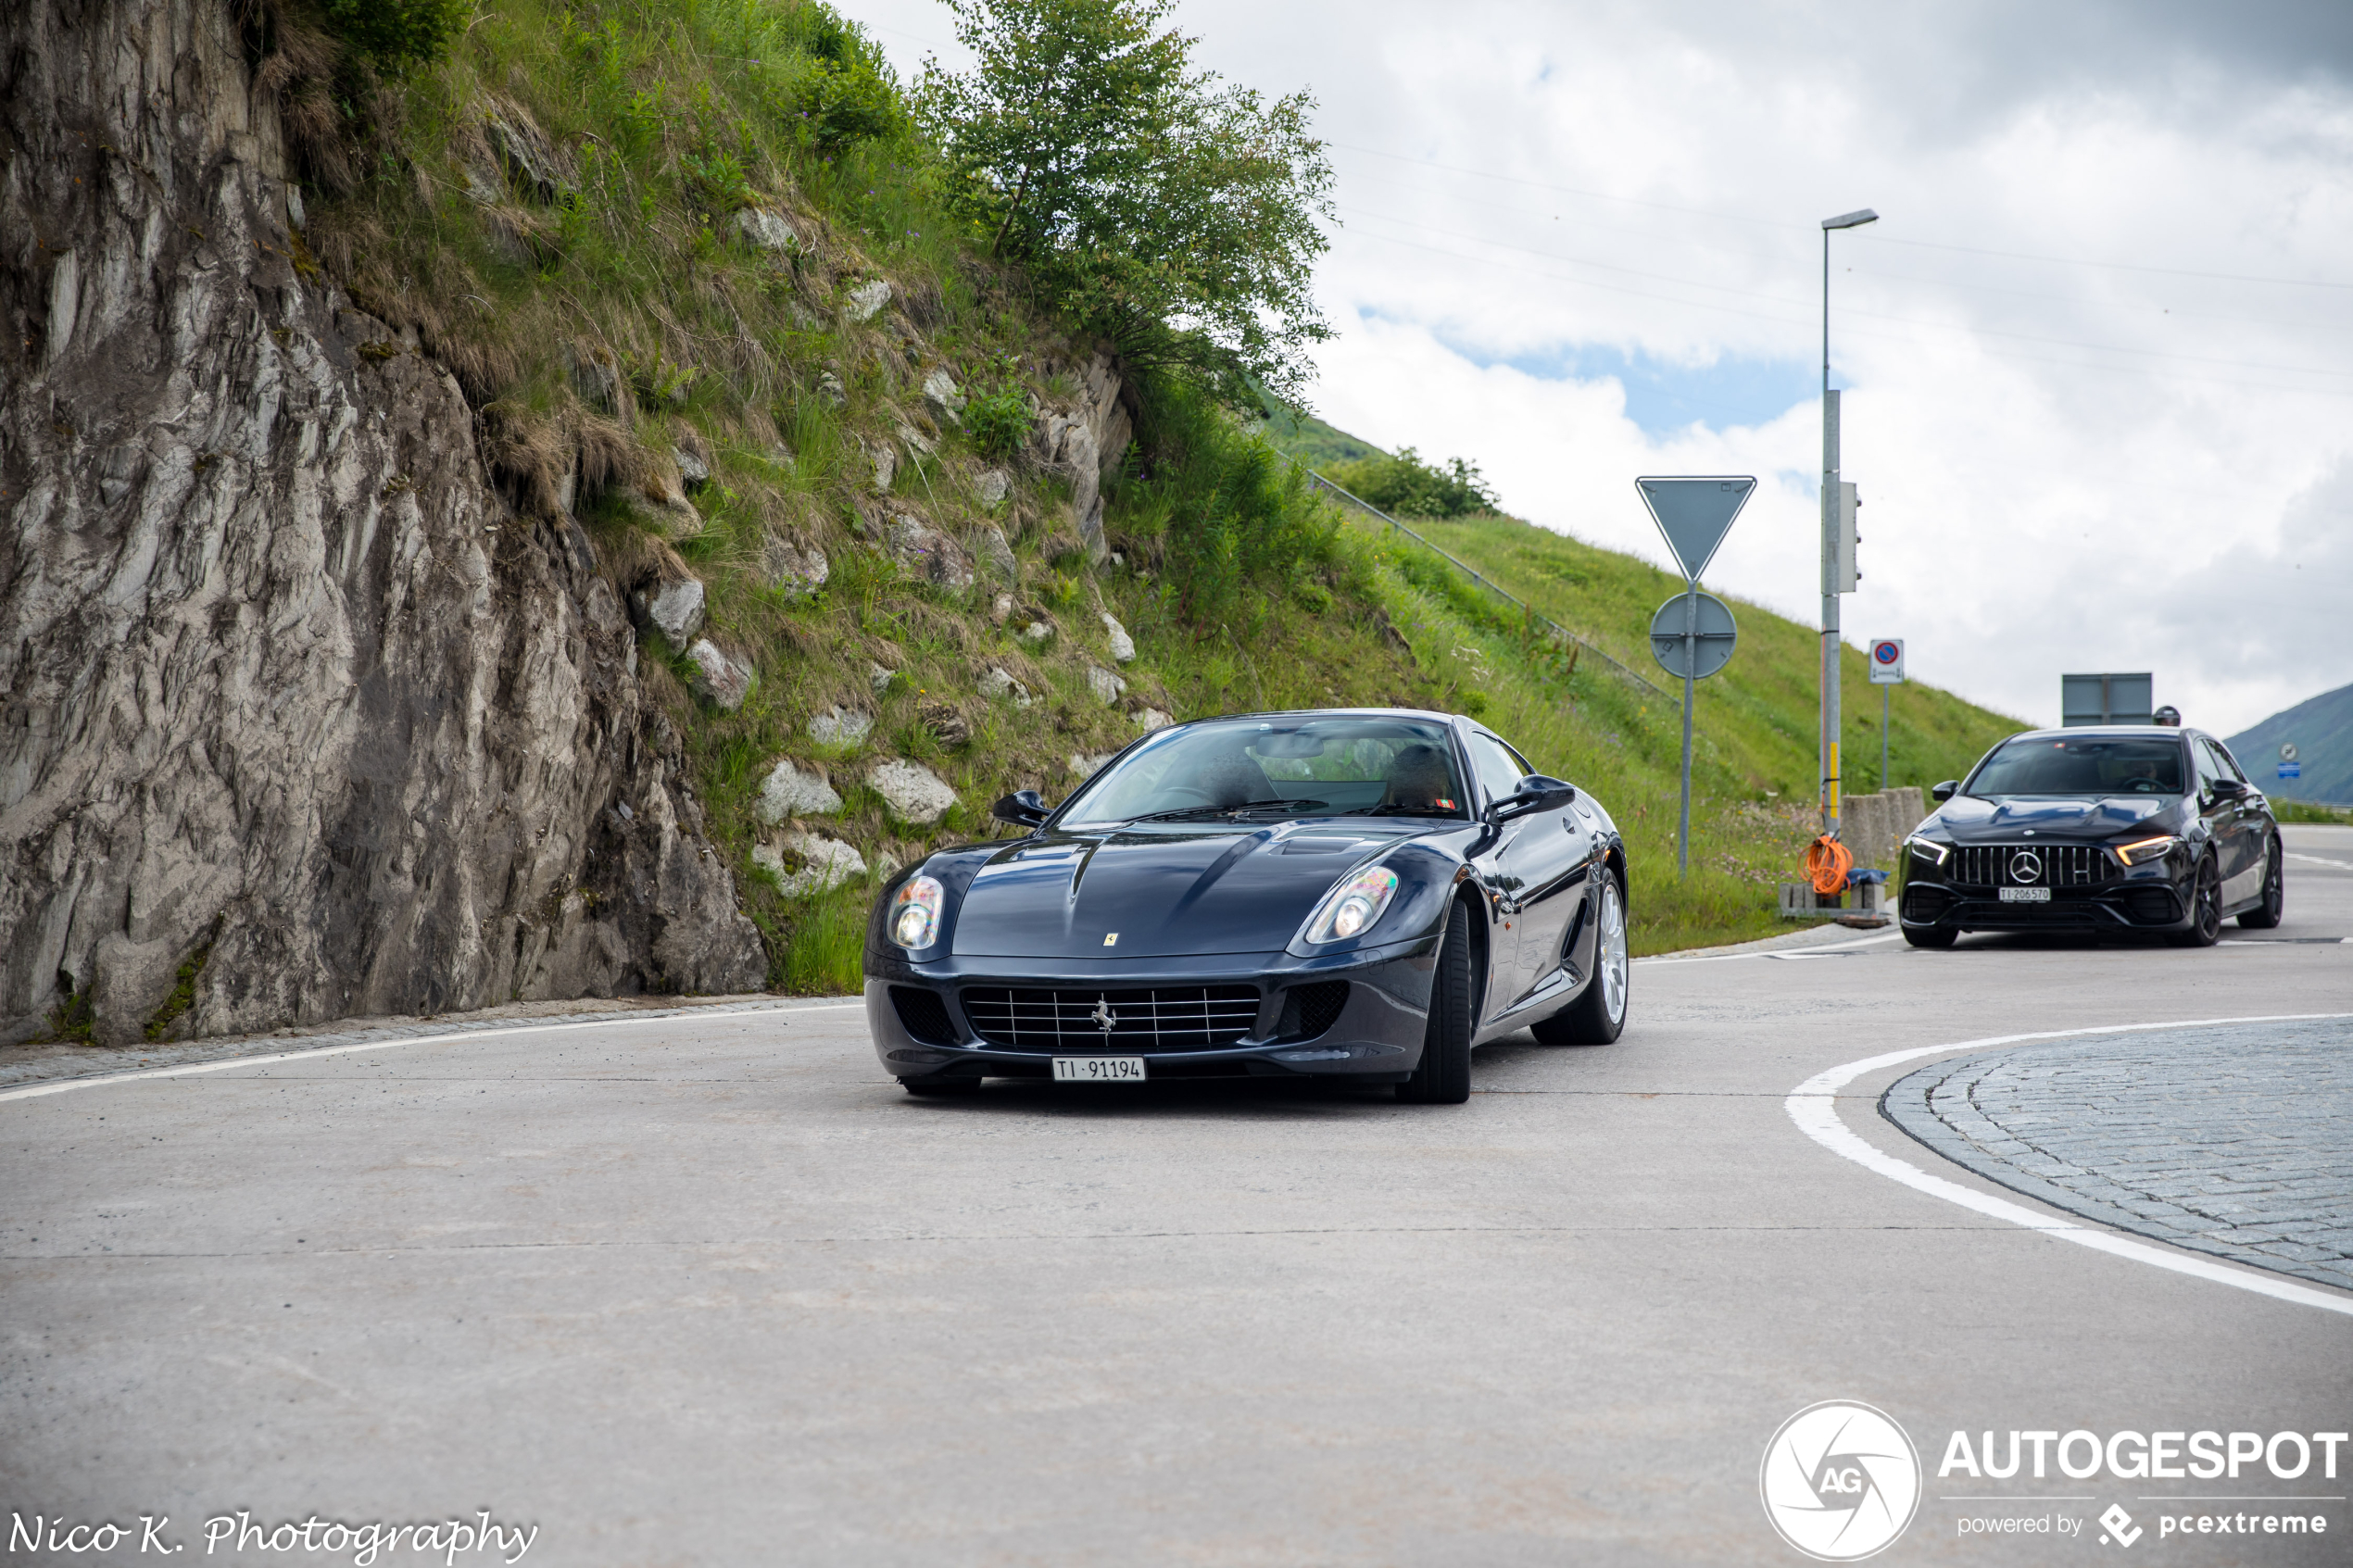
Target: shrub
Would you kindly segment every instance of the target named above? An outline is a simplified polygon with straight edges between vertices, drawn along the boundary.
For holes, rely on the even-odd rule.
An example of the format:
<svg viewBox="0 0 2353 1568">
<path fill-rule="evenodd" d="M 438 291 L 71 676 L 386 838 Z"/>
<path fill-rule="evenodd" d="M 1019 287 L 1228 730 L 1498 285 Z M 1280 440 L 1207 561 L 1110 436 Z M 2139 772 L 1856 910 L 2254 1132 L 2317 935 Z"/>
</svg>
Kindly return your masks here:
<svg viewBox="0 0 2353 1568">
<path fill-rule="evenodd" d="M 397 72 L 431 64 L 440 58 L 464 30 L 473 8 L 472 0 L 324 0 L 323 12 L 328 29 L 356 53 L 365 56 L 385 69 Z"/>
<path fill-rule="evenodd" d="M 975 449 L 987 457 L 1002 459 L 1013 456 L 1026 440 L 1034 420 L 1029 395 L 1018 380 L 1012 357 L 999 355 L 974 380 L 975 389 L 961 416 Z"/>
<path fill-rule="evenodd" d="M 1329 465 L 1323 470 L 1327 479 L 1384 511 L 1402 515 L 1443 518 L 1492 514 L 1499 510 L 1498 497 L 1485 483 L 1478 468 L 1457 457 L 1441 468 L 1429 467 L 1410 445 L 1392 457 L 1383 456 Z"/>
</svg>

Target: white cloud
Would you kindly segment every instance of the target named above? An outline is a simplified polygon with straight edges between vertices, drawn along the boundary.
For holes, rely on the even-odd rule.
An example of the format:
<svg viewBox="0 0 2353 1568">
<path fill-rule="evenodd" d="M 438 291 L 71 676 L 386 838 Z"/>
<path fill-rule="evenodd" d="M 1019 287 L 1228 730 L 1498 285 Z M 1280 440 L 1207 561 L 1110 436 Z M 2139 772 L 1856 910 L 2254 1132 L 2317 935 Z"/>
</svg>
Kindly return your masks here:
<svg viewBox="0 0 2353 1568">
<path fill-rule="evenodd" d="M 1320 356 L 1319 412 L 1368 439 L 1478 461 L 1516 509 L 1546 525 L 1662 558 L 1629 482 L 1642 471 L 1753 471 L 1767 481 L 1711 572 L 1714 584 L 1812 621 L 1818 417 L 1804 379 L 1819 354 L 1820 217 L 1869 203 L 1885 220 L 1833 241 L 1833 363 L 1846 395 L 1845 474 L 1864 490 L 1864 592 L 1846 602 L 1847 635 L 1905 634 L 1919 676 L 2034 721 L 2054 721 L 2062 670 L 2147 668 L 2190 720 L 2226 734 L 2353 675 L 2341 607 L 2353 600 L 2353 13 L 2339 6 L 2011 5 L 1935 7 L 1574 5 L 1285 5 L 1191 0 L 1177 14 L 1210 66 L 1268 92 L 1315 88 L 1346 217 L 1319 283 L 1341 336 Z M 852 3 L 905 68 L 953 33 L 946 11 L 928 0 Z M 1642 428 L 1641 392 L 1595 368 L 1595 350 L 1623 351 L 1708 413 L 1700 428 Z"/>
</svg>

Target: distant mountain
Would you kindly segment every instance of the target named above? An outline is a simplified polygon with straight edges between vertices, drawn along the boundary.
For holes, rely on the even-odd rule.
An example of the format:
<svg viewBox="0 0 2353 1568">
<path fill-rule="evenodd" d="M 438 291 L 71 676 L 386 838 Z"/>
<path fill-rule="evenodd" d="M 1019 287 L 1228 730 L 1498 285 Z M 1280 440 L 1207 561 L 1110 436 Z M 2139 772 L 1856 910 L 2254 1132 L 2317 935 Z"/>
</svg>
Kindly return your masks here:
<svg viewBox="0 0 2353 1568">
<path fill-rule="evenodd" d="M 2329 805 L 2353 805 L 2353 684 L 2309 699 L 2263 721 L 2227 740 L 2231 751 L 2264 791 L 2288 798 Z M 2302 777 L 2293 780 L 2276 779 L 2281 744 L 2292 742 L 2297 748 Z"/>
</svg>

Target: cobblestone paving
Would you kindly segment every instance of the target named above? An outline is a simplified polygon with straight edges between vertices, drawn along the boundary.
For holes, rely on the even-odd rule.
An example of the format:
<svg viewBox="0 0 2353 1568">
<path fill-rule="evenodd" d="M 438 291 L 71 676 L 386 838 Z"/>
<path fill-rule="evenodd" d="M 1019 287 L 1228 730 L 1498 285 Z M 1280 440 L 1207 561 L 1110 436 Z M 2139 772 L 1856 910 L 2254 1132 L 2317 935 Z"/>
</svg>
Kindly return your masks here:
<svg viewBox="0 0 2353 1568">
<path fill-rule="evenodd" d="M 2140 1033 L 2014 1048 L 1941 1062 L 1902 1079 L 1881 1099 L 1882 1113 L 1923 1144 L 1991 1180 L 2088 1219 L 2201 1251 L 2345 1288 L 2353 1288 L 2353 1019 Z"/>
</svg>

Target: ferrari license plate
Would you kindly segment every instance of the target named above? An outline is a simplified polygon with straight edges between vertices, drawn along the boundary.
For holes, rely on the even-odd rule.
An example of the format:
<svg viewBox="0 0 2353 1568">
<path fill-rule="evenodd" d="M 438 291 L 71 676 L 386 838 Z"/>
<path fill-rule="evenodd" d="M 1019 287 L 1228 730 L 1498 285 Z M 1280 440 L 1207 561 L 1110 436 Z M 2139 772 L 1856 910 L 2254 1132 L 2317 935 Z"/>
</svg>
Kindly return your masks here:
<svg viewBox="0 0 2353 1568">
<path fill-rule="evenodd" d="M 1080 1056 L 1052 1058 L 1052 1076 L 1055 1081 L 1101 1083 L 1146 1080 L 1146 1059 L 1139 1056 Z"/>
<path fill-rule="evenodd" d="M 1998 889 L 1999 901 L 2009 903 L 2048 903 L 2051 898 L 2051 891 L 2048 887 L 2035 886 L 2005 886 Z"/>
</svg>

